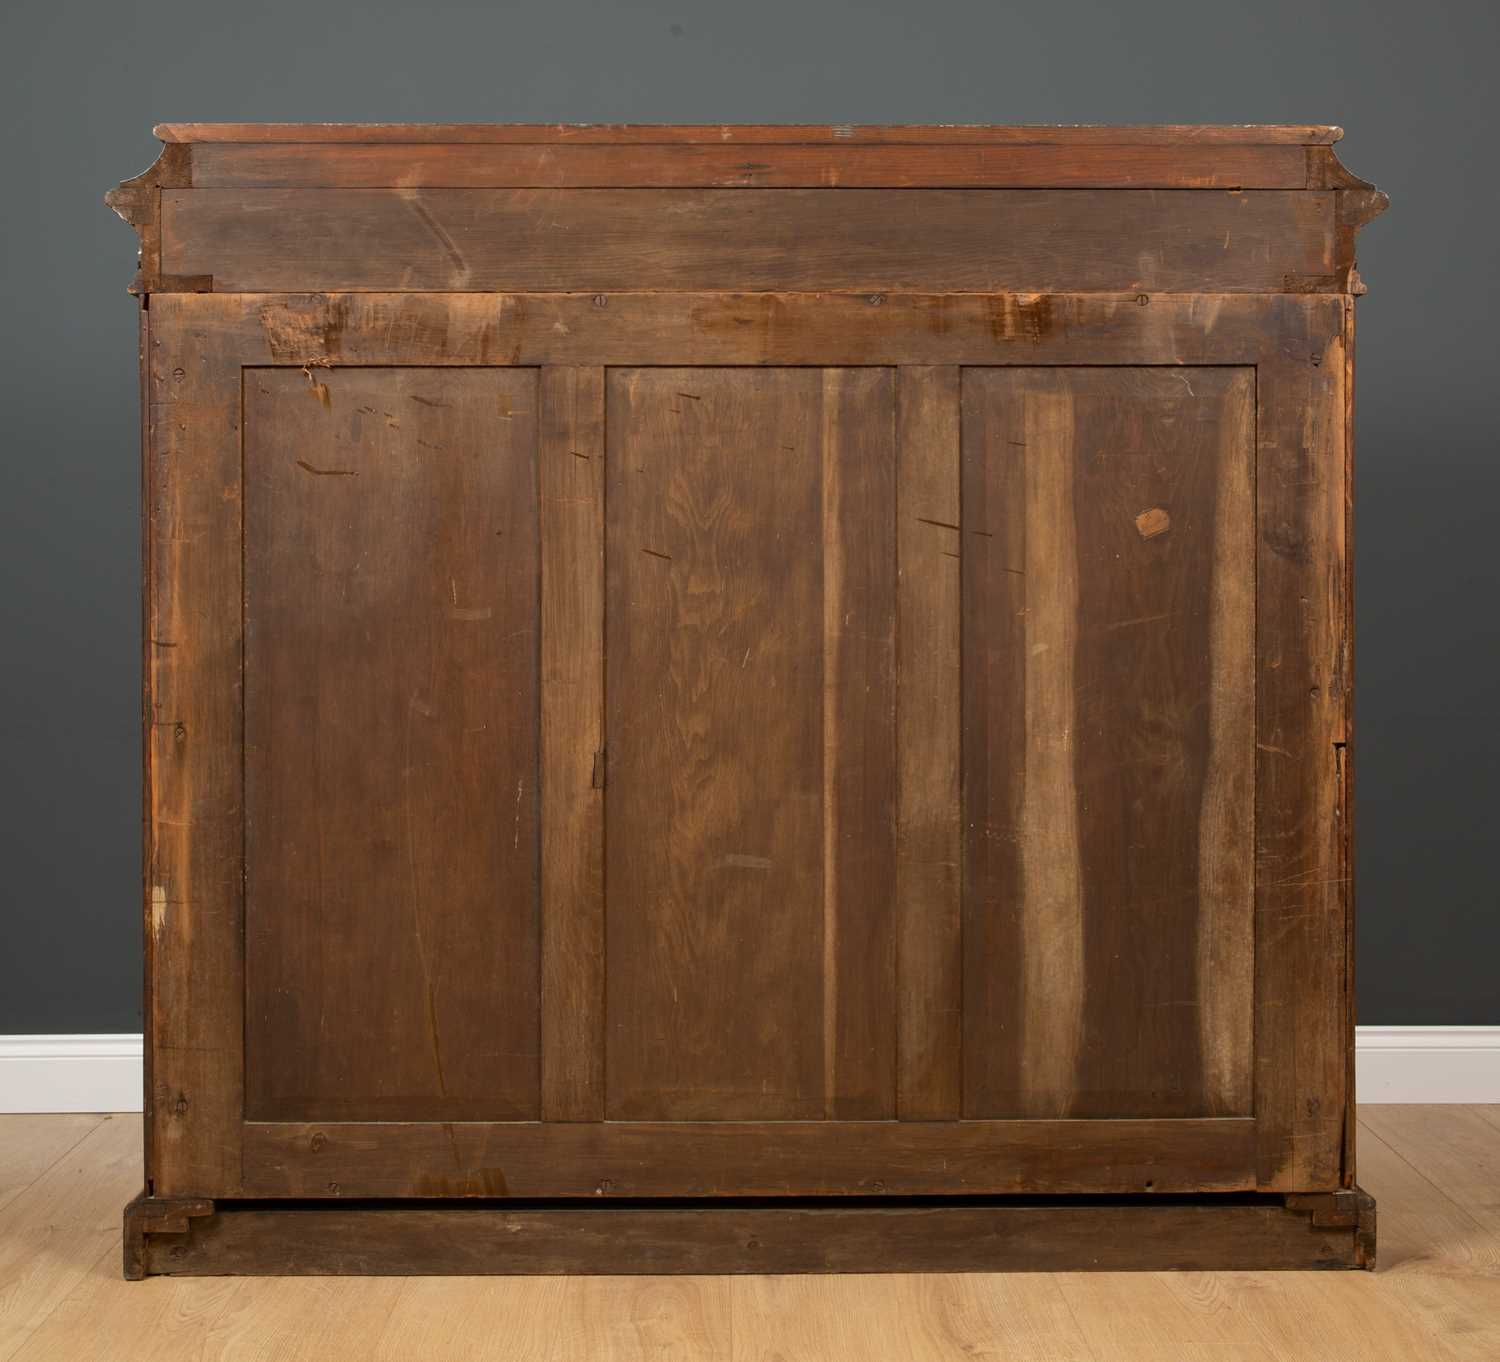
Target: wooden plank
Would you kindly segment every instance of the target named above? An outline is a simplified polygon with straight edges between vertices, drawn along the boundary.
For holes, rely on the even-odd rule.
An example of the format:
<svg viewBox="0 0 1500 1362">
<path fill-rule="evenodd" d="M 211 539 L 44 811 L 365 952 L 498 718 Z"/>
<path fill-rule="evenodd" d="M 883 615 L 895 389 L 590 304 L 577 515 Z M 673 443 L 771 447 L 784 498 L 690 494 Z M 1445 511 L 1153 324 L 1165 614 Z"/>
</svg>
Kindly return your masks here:
<svg viewBox="0 0 1500 1362">
<path fill-rule="evenodd" d="M 603 605 L 604 369 L 549 366 L 540 378 L 541 576 L 541 1113 L 546 1120 L 600 1120 L 604 1114 L 604 1007 L 603 792 L 596 773 L 603 749 Z"/>
<path fill-rule="evenodd" d="M 885 143 L 927 145 L 1018 145 L 1083 146 L 1207 144 L 1221 146 L 1252 145 L 1328 145 L 1341 139 L 1343 129 L 1328 125 L 785 125 L 480 124 L 284 123 L 161 123 L 153 131 L 162 142 L 259 143 L 409 143 L 661 145 L 704 143 L 808 144 Z"/>
<path fill-rule="evenodd" d="M 537 778 L 538 634 L 537 379 L 535 370 L 398 368 L 326 370 L 250 369 L 245 376 L 245 809 L 247 998 L 246 1113 L 261 1119 L 534 1119 L 538 1113 Z"/>
<path fill-rule="evenodd" d="M 294 289 L 506 291 L 714 290 L 933 291 L 1282 291 L 1287 285 L 1334 290 L 1334 191 L 991 190 L 620 189 L 172 189 L 161 190 L 162 270 L 168 274 L 212 276 L 216 292 Z"/>
<path fill-rule="evenodd" d="M 984 1117 L 1248 1115 L 1251 1109 L 1252 866 L 1253 370 L 1222 367 L 977 369 L 965 374 L 965 786 L 966 812 L 965 1114 Z"/>
<path fill-rule="evenodd" d="M 141 1122 L 136 1116 L 116 1116 L 103 1119 L 28 1187 L 0 1209 L 0 1357 L 10 1357 L 119 1238 L 119 1212 L 126 1199 L 141 1188 Z"/>
<path fill-rule="evenodd" d="M 60 1115 L 0 1114 L 0 1211 L 22 1193 L 101 1123 L 103 1116 L 86 1114 Z"/>
<path fill-rule="evenodd" d="M 1185 1296 L 1165 1277 L 1122 1274 L 1066 1274 L 1056 1278 L 1062 1296 L 1092 1350 L 1090 1356 L 1105 1362 L 1159 1362 L 1164 1358 L 1187 1359 L 1191 1362 L 1282 1362 L 1286 1355 L 1271 1350 L 1258 1330 L 1242 1312 L 1226 1307 L 1215 1279 L 1194 1282 L 1195 1291 Z"/>
<path fill-rule="evenodd" d="M 242 1302 L 254 1285 L 229 1277 L 184 1278 L 142 1289 L 140 1284 L 119 1279 L 117 1253 L 111 1248 L 84 1276 L 72 1292 L 59 1304 L 6 1362 L 103 1362 L 107 1359 L 149 1358 L 153 1362 L 200 1362 L 210 1351 L 214 1327 L 225 1311 Z M 255 1289 L 254 1294 L 263 1298 L 267 1292 Z"/>
<path fill-rule="evenodd" d="M 608 1114 L 616 1120 L 804 1119 L 823 1114 L 823 746 L 821 561 L 821 376 L 814 370 L 611 369 L 607 397 L 606 807 Z"/>
<path fill-rule="evenodd" d="M 894 573 L 889 536 L 871 530 L 894 519 L 893 389 L 889 370 L 611 370 L 609 396 L 607 881 L 609 886 L 609 1114 L 616 1119 L 726 1119 L 893 1115 L 892 879 Z"/>
<path fill-rule="evenodd" d="M 507 1362 L 551 1362 L 559 1331 L 559 1323 L 567 1292 L 567 1283 L 560 1277 L 512 1280 L 422 1277 L 405 1280 L 380 1335 L 368 1355 L 369 1362 L 408 1362 L 415 1358 L 443 1359 L 447 1362 L 483 1362 L 487 1354 L 492 1357 L 499 1339 Z"/>
<path fill-rule="evenodd" d="M 336 1196 L 361 1197 L 785 1196 L 1020 1193 L 1243 1191 L 1253 1183 L 1254 1121 L 1222 1118 L 1208 1120 L 877 1122 L 856 1121 L 521 1123 L 248 1123 L 245 1128 L 245 1196 L 268 1197 Z"/>
<path fill-rule="evenodd" d="M 1315 1227 L 1307 1214 L 1269 1203 L 980 1203 L 975 1204 L 810 1206 L 644 1207 L 587 1203 L 575 1208 L 482 1205 L 475 1207 L 228 1209 L 197 1224 L 182 1244 L 147 1240 L 148 1264 L 153 1273 L 280 1274 L 703 1274 L 1205 1270 L 1348 1268 L 1352 1262 L 1353 1229 Z M 595 1289 L 583 1276 L 570 1285 L 577 1294 Z M 576 1355 L 598 1356 L 594 1345 Z"/>
<path fill-rule="evenodd" d="M 896 1273 L 893 1268 L 883 1275 L 750 1276 L 731 1282 L 737 1342 L 744 1340 L 739 1356 L 794 1362 L 949 1362 L 972 1356 L 995 1362 L 1045 1359 L 1049 1362 L 1096 1362 L 1050 1275 Z"/>
<path fill-rule="evenodd" d="M 1347 673 L 1345 587 L 1347 581 L 1342 317 L 1288 312 L 1282 318 L 1277 349 L 1257 371 L 1256 732 L 1255 814 L 1256 858 L 1255 1105 L 1260 1140 L 1259 1175 L 1262 1188 L 1295 1190 L 1336 1188 L 1343 1174 L 1349 1013 L 1345 995 L 1346 895 L 1341 779 Z"/>
<path fill-rule="evenodd" d="M 458 143 L 404 144 L 267 143 L 202 143 L 192 150 L 192 188 L 591 188 L 763 187 L 768 188 L 1017 188 L 1305 189 L 1308 178 L 1307 156 L 1302 146 L 1179 144 L 1059 148 L 1048 146 L 762 145 L 750 153 L 732 144 L 684 144 L 660 146 L 538 145 Z"/>
<path fill-rule="evenodd" d="M 1307 317 L 1318 328 L 1343 315 L 1339 296 L 1008 294 L 994 296 L 690 293 L 436 295 L 432 294 L 172 294 L 152 301 L 158 319 L 187 317 L 245 364 L 422 365 L 839 365 L 1086 365 L 1257 364 L 1274 349 L 1286 318 Z"/>
<path fill-rule="evenodd" d="M 905 1120 L 955 1119 L 961 1114 L 962 1056 L 962 999 L 960 771 L 960 375 L 957 367 L 912 366 L 898 370 L 898 648 L 897 673 L 898 830 L 896 876 L 898 1053 L 897 1112 Z"/>
<path fill-rule="evenodd" d="M 1360 1108 L 1363 1123 L 1409 1162 L 1421 1169 L 1424 1176 L 1494 1235 L 1500 1235 L 1500 1132 L 1475 1109 L 1445 1106 L 1405 1105 L 1365 1105 Z"/>
<path fill-rule="evenodd" d="M 1416 1122 L 1405 1132 L 1393 1132 L 1410 1157 L 1406 1157 L 1363 1122 L 1358 1132 L 1361 1175 L 1379 1203 L 1381 1223 L 1380 1264 L 1382 1271 L 1408 1270 L 1428 1275 L 1487 1276 L 1500 1283 L 1500 1225 L 1487 1228 L 1473 1212 L 1472 1178 L 1456 1189 L 1456 1197 L 1445 1193 L 1423 1171 L 1437 1141 Z M 1463 1122 L 1472 1108 L 1409 1108 L 1440 1127 Z M 1367 1107 L 1363 1109 L 1377 1117 L 1396 1108 Z M 1440 1145 L 1434 1159 L 1440 1177 L 1444 1162 Z"/>
<path fill-rule="evenodd" d="M 832 1120 L 892 1119 L 896 1116 L 895 1073 L 896 1029 L 894 896 L 896 775 L 895 724 L 896 561 L 893 553 L 896 503 L 895 384 L 890 368 L 823 370 L 821 399 L 822 647 L 823 1094 L 825 1115 Z"/>
<path fill-rule="evenodd" d="M 692 1359 L 696 1362 L 728 1362 L 732 1354 L 733 1330 L 730 1284 L 722 1278 L 683 1276 L 666 1280 L 657 1278 L 570 1280 L 555 1318 L 553 1359 L 586 1358 L 600 1362 L 657 1362 L 670 1358 Z"/>
<path fill-rule="evenodd" d="M 197 331 L 179 308 L 152 317 L 150 336 L 150 450 L 147 471 L 147 761 L 150 792 L 147 857 L 149 964 L 146 1033 L 151 1039 L 147 1180 L 160 1195 L 226 1195 L 236 1191 L 239 1175 L 239 1126 L 243 1111 L 243 814 L 241 374 L 233 333 Z"/>
</svg>

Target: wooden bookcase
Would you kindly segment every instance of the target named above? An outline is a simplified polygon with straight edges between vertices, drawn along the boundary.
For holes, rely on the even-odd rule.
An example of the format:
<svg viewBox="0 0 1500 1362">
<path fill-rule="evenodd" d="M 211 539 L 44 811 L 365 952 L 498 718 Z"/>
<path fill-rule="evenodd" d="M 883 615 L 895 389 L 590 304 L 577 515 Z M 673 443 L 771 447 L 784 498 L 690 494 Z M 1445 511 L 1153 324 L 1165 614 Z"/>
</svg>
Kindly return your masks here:
<svg viewBox="0 0 1500 1362">
<path fill-rule="evenodd" d="M 161 159 L 108 200 L 140 232 L 145 534 L 146 1190 L 126 1212 L 126 1272 L 562 1272 L 1349 1266 L 1373 1260 L 1373 1203 L 1354 1185 L 1350 853 L 1350 502 L 1354 233 L 1386 200 L 1339 165 L 1334 127 L 1000 128 L 163 125 Z"/>
</svg>

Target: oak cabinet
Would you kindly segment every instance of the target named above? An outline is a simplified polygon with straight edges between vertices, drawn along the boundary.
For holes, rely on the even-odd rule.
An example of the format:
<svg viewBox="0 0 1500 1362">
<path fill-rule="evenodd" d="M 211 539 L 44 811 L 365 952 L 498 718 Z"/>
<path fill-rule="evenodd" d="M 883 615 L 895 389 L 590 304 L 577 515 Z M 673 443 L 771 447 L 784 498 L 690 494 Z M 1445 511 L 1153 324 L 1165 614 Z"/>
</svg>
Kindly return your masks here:
<svg viewBox="0 0 1500 1362">
<path fill-rule="evenodd" d="M 127 1211 L 127 1272 L 727 1271 L 1126 1266 L 1340 1266 L 1373 1259 L 1373 1204 L 1354 1184 L 1351 1047 L 1349 490 L 1355 230 L 1385 199 L 1338 164 L 1330 128 L 590 128 L 166 125 L 158 164 L 109 198 L 140 233 L 146 559 L 147 1190 Z"/>
</svg>

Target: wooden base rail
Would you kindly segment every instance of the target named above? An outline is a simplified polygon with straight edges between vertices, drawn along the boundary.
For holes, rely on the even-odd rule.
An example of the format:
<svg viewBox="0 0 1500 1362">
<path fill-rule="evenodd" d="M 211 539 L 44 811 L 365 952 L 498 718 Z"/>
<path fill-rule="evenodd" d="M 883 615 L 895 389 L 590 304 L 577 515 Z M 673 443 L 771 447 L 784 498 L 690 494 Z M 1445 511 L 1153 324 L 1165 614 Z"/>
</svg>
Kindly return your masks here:
<svg viewBox="0 0 1500 1362">
<path fill-rule="evenodd" d="M 795 1200 L 548 1202 L 287 1202 L 136 1199 L 125 1211 L 124 1266 L 126 1278 L 160 1275 L 389 1275 L 707 1274 L 932 1271 L 1234 1270 L 1374 1268 L 1375 1202 L 1357 1188 L 1330 1193 L 1272 1195 L 1145 1197 L 860 1198 Z"/>
</svg>

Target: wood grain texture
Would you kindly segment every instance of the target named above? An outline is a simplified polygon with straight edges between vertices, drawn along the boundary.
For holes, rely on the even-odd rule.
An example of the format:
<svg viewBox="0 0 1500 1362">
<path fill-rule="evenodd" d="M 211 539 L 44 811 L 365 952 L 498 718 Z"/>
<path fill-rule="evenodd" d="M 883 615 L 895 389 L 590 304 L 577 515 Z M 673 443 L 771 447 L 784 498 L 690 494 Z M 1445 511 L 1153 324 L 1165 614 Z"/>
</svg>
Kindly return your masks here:
<svg viewBox="0 0 1500 1362">
<path fill-rule="evenodd" d="M 905 1120 L 954 1119 L 961 1114 L 962 1060 L 962 997 L 960 770 L 960 562 L 961 558 L 959 368 L 912 365 L 898 370 L 898 487 L 896 539 L 898 564 L 896 957 L 897 961 L 897 1115 Z"/>
<path fill-rule="evenodd" d="M 892 392 L 889 371 L 611 370 L 608 395 L 607 824 L 609 1054 L 609 1114 L 616 1119 L 796 1119 L 825 1114 L 888 1115 L 892 1109 L 891 963 L 893 567 L 865 526 L 889 523 L 893 512 Z"/>
<path fill-rule="evenodd" d="M 932 1195 L 1244 1191 L 1254 1185 L 1255 1123 L 1249 1118 L 1056 1121 L 828 1121 L 821 1118 L 803 1121 L 609 1121 L 602 1123 L 250 1123 L 245 1126 L 245 1195 L 277 1198 L 332 1195 L 347 1197 L 580 1197 Z"/>
<path fill-rule="evenodd" d="M 1286 326 L 1340 326 L 1344 299 L 1334 296 L 1012 294 L 980 296 L 887 293 L 872 295 L 630 292 L 603 294 L 255 294 L 163 296 L 151 309 L 161 323 L 185 319 L 241 363 L 283 365 L 541 365 L 685 366 L 1092 365 L 1258 364 L 1272 355 Z"/>
<path fill-rule="evenodd" d="M 1255 828 L 1256 842 L 1255 1108 L 1260 1142 L 1260 1182 L 1265 1188 L 1306 1189 L 1338 1186 L 1343 1174 L 1349 1018 L 1345 967 L 1347 902 L 1342 782 L 1347 652 L 1345 589 L 1347 580 L 1342 318 L 1289 314 L 1284 320 L 1277 351 L 1260 366 L 1257 377 L 1256 718 Z"/>
<path fill-rule="evenodd" d="M 1248 1115 L 1250 1108 L 1252 694 L 1248 665 L 1254 618 L 1250 544 L 1254 377 L 1246 368 L 971 370 L 965 376 L 965 488 L 966 1114 L 980 1116 Z"/>
<path fill-rule="evenodd" d="M 69 1294 L 108 1250 L 110 1276 L 118 1272 L 119 1208 L 141 1184 L 141 1122 L 134 1116 L 106 1117 L 81 1140 L 75 1142 L 41 1175 L 0 1210 L 0 1358 L 9 1358 Z"/>
<path fill-rule="evenodd" d="M 534 1118 L 538 1112 L 537 780 L 538 632 L 537 382 L 536 371 L 405 369 L 325 370 L 265 369 L 245 371 L 245 836 L 247 917 L 246 1114 L 263 1119 Z"/>
<path fill-rule="evenodd" d="M 1022 188 L 1307 189 L 1309 161 L 1302 146 L 1184 144 L 1080 146 L 1061 154 L 1052 146 L 762 145 L 750 153 L 732 144 L 643 145 L 431 143 L 267 143 L 201 143 L 191 150 L 191 183 L 194 188 L 560 188 L 621 187 L 909 188 L 924 187 Z"/>
<path fill-rule="evenodd" d="M 599 1120 L 604 1115 L 604 961 L 603 794 L 599 768 L 603 751 L 604 509 L 604 369 L 548 367 L 540 378 L 541 584 L 541 1114 L 547 1120 Z"/>
<path fill-rule="evenodd" d="M 98 1115 L 86 1114 L 52 1115 L 0 1114 L 0 1211 L 32 1184 L 98 1126 L 104 1118 Z"/>
<path fill-rule="evenodd" d="M 150 976 L 146 1005 L 152 1053 L 146 1105 L 152 1163 L 147 1174 L 161 1196 L 233 1193 L 239 1177 L 239 1126 L 243 1109 L 243 774 L 240 370 L 231 336 L 198 331 L 180 313 L 151 319 L 149 448 L 145 473 L 148 667 L 146 677 L 148 728 L 144 742 L 149 802 L 146 873 Z"/>
<path fill-rule="evenodd" d="M 977 190 L 628 189 L 290 189 L 165 189 L 161 191 L 161 268 L 168 274 L 211 276 L 218 292 L 294 289 L 608 292 L 613 290 L 1028 291 L 1281 291 L 1290 277 L 1302 287 L 1334 290 L 1334 191 Z"/>
<path fill-rule="evenodd" d="M 1351 1267 L 1353 1232 L 1347 1226 L 1317 1226 L 1308 1214 L 1275 1203 L 433 1207 L 361 1210 L 333 1206 L 229 1209 L 199 1225 L 184 1242 L 147 1242 L 153 1273 L 404 1276 L 414 1271 L 462 1274 L 752 1274 L 1228 1270 L 1272 1266 L 1303 1271 Z M 814 1279 L 803 1292 L 826 1292 Z M 570 1289 L 591 1289 L 587 1275 Z"/>
<path fill-rule="evenodd" d="M 567 145 L 672 145 L 701 143 L 806 144 L 885 143 L 923 145 L 1044 145 L 1048 146 L 1211 145 L 1326 145 L 1340 140 L 1343 129 L 1330 125 L 751 125 L 510 124 L 282 123 L 182 123 L 158 123 L 153 132 L 163 142 L 405 144 L 447 143 Z"/>
</svg>

